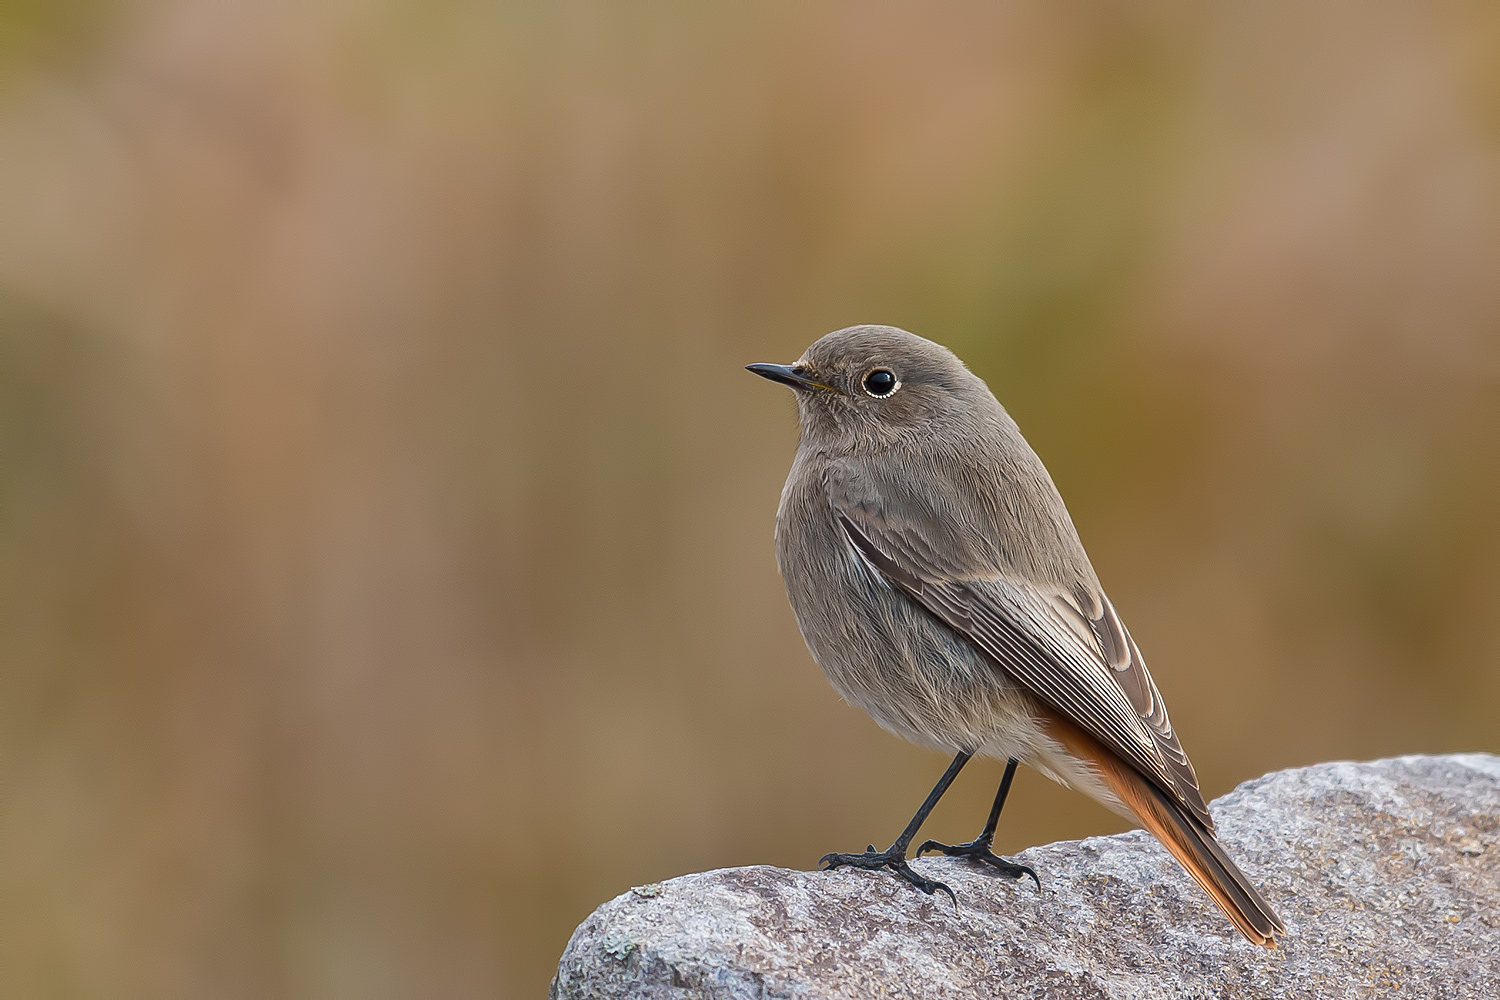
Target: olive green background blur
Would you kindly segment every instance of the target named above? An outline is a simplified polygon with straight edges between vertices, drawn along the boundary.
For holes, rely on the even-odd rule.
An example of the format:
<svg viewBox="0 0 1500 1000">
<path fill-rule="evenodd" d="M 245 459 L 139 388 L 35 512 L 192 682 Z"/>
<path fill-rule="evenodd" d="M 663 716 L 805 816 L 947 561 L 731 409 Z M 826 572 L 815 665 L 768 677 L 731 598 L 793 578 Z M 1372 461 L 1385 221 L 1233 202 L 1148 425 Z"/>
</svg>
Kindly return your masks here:
<svg viewBox="0 0 1500 1000">
<path fill-rule="evenodd" d="M 718 865 L 793 865 L 893 837 L 944 765 L 838 701 L 803 649 L 773 565 L 772 518 L 797 435 L 790 394 L 741 371 L 748 361 L 791 361 L 822 332 L 857 322 L 894 323 L 949 344 L 991 383 L 1053 472 L 1107 586 L 1143 647 L 1211 797 L 1265 771 L 1319 760 L 1500 746 L 1500 14 L 1491 3 L 668 3 L 171 0 L 123 4 L 29 0 L 0 9 L 0 995 L 36 997 L 540 997 L 571 930 L 597 904 L 633 885 Z M 1003 849 L 1121 829 L 1088 801 L 1023 772 L 999 833 Z M 932 836 L 967 839 L 982 821 L 1000 766 L 975 764 L 933 816 Z"/>
</svg>

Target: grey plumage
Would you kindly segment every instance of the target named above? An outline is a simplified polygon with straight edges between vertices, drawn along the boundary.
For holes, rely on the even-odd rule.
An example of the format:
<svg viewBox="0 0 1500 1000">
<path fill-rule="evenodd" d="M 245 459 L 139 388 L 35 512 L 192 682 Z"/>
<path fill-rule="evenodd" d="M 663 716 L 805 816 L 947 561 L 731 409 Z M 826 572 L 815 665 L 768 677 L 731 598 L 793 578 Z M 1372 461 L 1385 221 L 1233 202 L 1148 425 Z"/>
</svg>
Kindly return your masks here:
<svg viewBox="0 0 1500 1000">
<path fill-rule="evenodd" d="M 1218 847 L 1194 770 L 1172 728 L 1165 706 L 1135 643 L 1105 594 L 1049 474 L 986 385 L 944 347 L 894 328 L 861 325 L 821 337 L 795 365 L 750 368 L 796 389 L 802 436 L 777 512 L 776 552 L 791 604 L 810 651 L 838 691 L 888 729 L 912 741 L 952 753 L 1015 758 L 1147 825 L 1185 865 L 1252 941 L 1271 945 L 1281 922 Z"/>
</svg>

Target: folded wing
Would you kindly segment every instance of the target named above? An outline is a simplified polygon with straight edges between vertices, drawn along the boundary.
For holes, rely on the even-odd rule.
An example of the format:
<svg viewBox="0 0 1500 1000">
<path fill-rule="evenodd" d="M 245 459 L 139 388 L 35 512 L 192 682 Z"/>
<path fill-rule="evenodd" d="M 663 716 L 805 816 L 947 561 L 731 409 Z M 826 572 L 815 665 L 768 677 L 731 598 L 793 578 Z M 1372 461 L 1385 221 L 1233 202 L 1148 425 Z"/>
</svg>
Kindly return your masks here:
<svg viewBox="0 0 1500 1000">
<path fill-rule="evenodd" d="M 972 537 L 984 529 L 968 511 L 943 513 L 938 504 L 923 504 L 920 497 L 904 496 L 905 513 L 893 515 L 875 491 L 854 484 L 865 477 L 835 475 L 826 480 L 836 519 L 858 553 L 883 578 L 986 652 L 1008 675 L 1128 763 L 1213 832 L 1214 828 L 1194 771 L 1173 730 L 1164 703 L 1132 638 L 1103 592 L 1081 587 L 1071 592 L 1039 586 L 1021 579 L 987 555 L 995 550 Z"/>
</svg>

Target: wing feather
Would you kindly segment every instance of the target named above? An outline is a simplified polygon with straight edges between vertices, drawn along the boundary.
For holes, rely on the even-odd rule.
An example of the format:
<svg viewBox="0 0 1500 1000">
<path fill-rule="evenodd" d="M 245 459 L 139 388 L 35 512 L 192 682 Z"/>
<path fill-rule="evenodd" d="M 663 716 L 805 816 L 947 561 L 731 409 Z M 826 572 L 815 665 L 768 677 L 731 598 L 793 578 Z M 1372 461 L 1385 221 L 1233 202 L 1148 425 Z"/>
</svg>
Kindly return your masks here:
<svg viewBox="0 0 1500 1000">
<path fill-rule="evenodd" d="M 1047 704 L 1068 716 L 1175 799 L 1212 830 L 1213 826 L 1195 774 L 1171 726 L 1164 703 L 1133 640 L 1103 593 L 1053 594 L 1003 572 L 998 566 L 971 565 L 983 547 L 953 537 L 953 545 L 939 545 L 907 525 L 885 516 L 867 493 L 852 503 L 836 489 L 829 492 L 838 522 L 859 554 L 883 576 L 930 613 L 970 639 L 1014 679 Z"/>
</svg>

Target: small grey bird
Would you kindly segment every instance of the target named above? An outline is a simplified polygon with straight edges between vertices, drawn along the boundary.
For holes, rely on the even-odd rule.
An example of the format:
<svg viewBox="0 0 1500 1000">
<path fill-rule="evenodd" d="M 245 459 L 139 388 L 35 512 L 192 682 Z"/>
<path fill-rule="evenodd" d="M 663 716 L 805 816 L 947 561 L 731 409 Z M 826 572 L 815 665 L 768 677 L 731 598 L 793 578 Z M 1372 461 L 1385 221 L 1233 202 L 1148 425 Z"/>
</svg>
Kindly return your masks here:
<svg viewBox="0 0 1500 1000">
<path fill-rule="evenodd" d="M 891 326 L 857 326 L 827 334 L 792 365 L 754 364 L 748 370 L 796 390 L 801 440 L 780 500 L 776 529 L 777 559 L 797 621 L 811 654 L 843 697 L 866 710 L 881 726 L 916 743 L 956 755 L 913 819 L 889 850 L 824 856 L 825 866 L 887 869 L 927 893 L 950 888 L 916 874 L 906 862 L 909 845 L 932 808 L 973 754 L 1009 761 L 986 826 L 975 842 L 955 846 L 926 841 L 918 850 L 972 858 L 1014 878 L 1036 873 L 992 854 L 993 836 L 1018 760 L 1143 825 L 1169 850 L 1251 942 L 1270 947 L 1286 928 L 1217 842 L 1212 818 L 1141 653 L 1104 592 L 1049 474 L 985 383 L 944 347 Z"/>
</svg>

